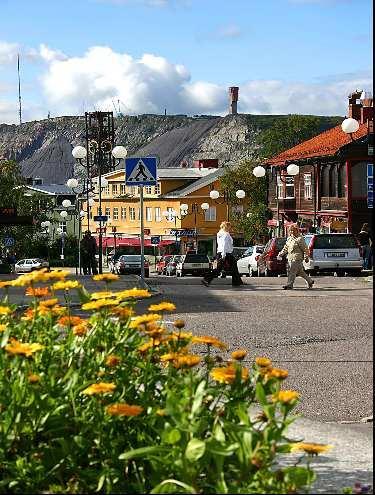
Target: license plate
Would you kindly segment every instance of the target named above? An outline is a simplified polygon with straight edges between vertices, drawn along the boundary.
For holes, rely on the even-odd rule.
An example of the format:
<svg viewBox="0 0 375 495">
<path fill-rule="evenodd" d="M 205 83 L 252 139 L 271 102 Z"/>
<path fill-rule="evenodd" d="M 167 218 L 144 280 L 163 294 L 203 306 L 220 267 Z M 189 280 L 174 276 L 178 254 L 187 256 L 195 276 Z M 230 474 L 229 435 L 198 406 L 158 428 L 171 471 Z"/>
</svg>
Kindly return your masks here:
<svg viewBox="0 0 375 495">
<path fill-rule="evenodd" d="M 332 252 L 330 253 L 326 253 L 326 256 L 329 257 L 339 257 L 341 258 L 346 256 L 346 253 L 340 252 L 342 253 Z"/>
<path fill-rule="evenodd" d="M 193 262 L 192 267 L 200 267 L 198 268 L 202 267 L 202 264 L 198 263 L 194 263 Z"/>
</svg>

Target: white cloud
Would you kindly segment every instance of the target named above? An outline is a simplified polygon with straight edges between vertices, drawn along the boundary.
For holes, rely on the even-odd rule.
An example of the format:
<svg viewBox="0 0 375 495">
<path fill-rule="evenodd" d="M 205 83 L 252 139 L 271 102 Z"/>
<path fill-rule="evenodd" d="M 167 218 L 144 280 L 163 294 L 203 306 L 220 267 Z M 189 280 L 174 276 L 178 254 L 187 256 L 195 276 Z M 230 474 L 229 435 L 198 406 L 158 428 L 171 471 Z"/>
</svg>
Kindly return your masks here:
<svg viewBox="0 0 375 495">
<path fill-rule="evenodd" d="M 217 36 L 220 38 L 224 38 L 224 39 L 228 38 L 231 39 L 240 37 L 242 34 L 242 32 L 239 26 L 235 24 L 229 24 L 219 28 L 217 32 Z"/>
<path fill-rule="evenodd" d="M 0 65 L 10 64 L 14 62 L 17 58 L 17 54 L 19 53 L 20 49 L 20 45 L 16 43 L 9 43 L 4 41 L 0 41 Z"/>
<path fill-rule="evenodd" d="M 68 57 L 62 52 L 58 50 L 54 50 L 50 48 L 46 45 L 44 44 L 40 44 L 38 53 L 42 60 L 48 63 L 52 63 L 52 62 L 60 60 L 66 60 Z"/>
</svg>

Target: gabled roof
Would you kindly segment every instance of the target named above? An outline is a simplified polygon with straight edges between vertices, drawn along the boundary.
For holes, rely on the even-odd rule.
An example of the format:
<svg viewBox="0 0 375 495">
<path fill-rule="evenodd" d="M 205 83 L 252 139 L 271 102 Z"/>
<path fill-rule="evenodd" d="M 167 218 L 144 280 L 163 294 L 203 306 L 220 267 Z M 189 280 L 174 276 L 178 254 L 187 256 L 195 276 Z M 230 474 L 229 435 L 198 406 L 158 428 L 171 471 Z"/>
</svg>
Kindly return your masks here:
<svg viewBox="0 0 375 495">
<path fill-rule="evenodd" d="M 276 165 L 283 165 L 287 161 L 304 159 L 314 157 L 333 156 L 344 146 L 351 143 L 351 137 L 342 131 L 341 124 L 293 147 L 267 160 L 265 164 Z M 353 139 L 358 140 L 364 137 L 367 133 L 367 123 L 361 124 L 357 132 L 353 134 Z"/>
<path fill-rule="evenodd" d="M 206 186 L 211 184 L 224 174 L 226 170 L 225 168 L 219 168 L 214 171 L 205 177 L 202 178 L 195 181 L 191 184 L 179 188 L 166 194 L 162 195 L 162 198 L 181 198 L 186 196 Z"/>
<path fill-rule="evenodd" d="M 50 195 L 75 195 L 71 188 L 68 187 L 64 184 L 43 184 L 39 185 L 28 185 L 22 186 L 20 187 L 25 187 L 36 192 L 42 193 Z"/>
</svg>

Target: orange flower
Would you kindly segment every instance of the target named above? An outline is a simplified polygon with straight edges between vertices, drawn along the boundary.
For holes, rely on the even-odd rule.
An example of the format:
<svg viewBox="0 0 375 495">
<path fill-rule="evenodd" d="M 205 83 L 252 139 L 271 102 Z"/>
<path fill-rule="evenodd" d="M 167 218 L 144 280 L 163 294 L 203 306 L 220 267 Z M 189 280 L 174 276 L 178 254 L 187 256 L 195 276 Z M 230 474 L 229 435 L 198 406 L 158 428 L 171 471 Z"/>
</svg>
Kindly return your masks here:
<svg viewBox="0 0 375 495">
<path fill-rule="evenodd" d="M 226 366 L 228 367 L 223 367 L 213 368 L 210 373 L 211 377 L 216 381 L 223 383 L 227 383 L 228 384 L 233 383 L 236 377 L 236 371 L 235 367 L 231 366 Z M 249 377 L 249 372 L 247 368 L 241 368 L 241 377 L 244 381 Z"/>
<path fill-rule="evenodd" d="M 280 390 L 279 392 L 273 395 L 273 400 L 274 402 L 278 401 L 287 404 L 296 400 L 301 396 L 298 392 L 291 390 Z"/>
<path fill-rule="evenodd" d="M 272 365 L 272 361 L 269 358 L 265 357 L 256 357 L 255 359 L 255 363 L 260 367 L 269 367 Z"/>
<path fill-rule="evenodd" d="M 286 379 L 288 376 L 288 371 L 284 369 L 276 368 L 270 368 L 272 369 L 268 369 L 267 372 L 266 377 L 269 378 Z"/>
<path fill-rule="evenodd" d="M 118 404 L 113 404 L 106 407 L 106 412 L 111 415 L 114 416 L 126 416 L 128 417 L 137 416 L 143 412 L 143 408 L 141 406 L 133 405 L 129 405 L 125 403 L 116 403 Z"/>
<path fill-rule="evenodd" d="M 54 299 L 41 300 L 39 303 L 39 308 L 42 307 L 46 308 L 55 306 L 58 302 L 58 299 L 56 298 L 52 298 Z"/>
<path fill-rule="evenodd" d="M 152 339 L 139 346 L 138 349 L 139 352 L 144 353 L 148 351 L 150 349 L 154 347 L 158 347 L 163 341 L 162 339 Z"/>
<path fill-rule="evenodd" d="M 225 350 L 227 349 L 227 345 L 218 339 L 214 337 L 206 336 L 197 336 L 193 337 L 192 342 L 194 344 L 207 344 L 207 345 L 216 347 L 220 349 Z"/>
<path fill-rule="evenodd" d="M 192 337 L 192 333 L 190 332 L 185 332 L 179 331 L 181 332 L 172 332 L 172 333 L 169 337 L 169 339 L 174 340 L 181 340 L 186 339 L 190 340 Z"/>
<path fill-rule="evenodd" d="M 243 360 L 246 356 L 247 355 L 247 351 L 243 349 L 239 349 L 239 350 L 232 352 L 231 355 L 233 359 L 239 361 Z"/>
<path fill-rule="evenodd" d="M 40 376 L 36 374 L 30 374 L 29 373 L 28 378 L 29 383 L 33 383 L 31 384 L 38 383 L 40 380 Z"/>
<path fill-rule="evenodd" d="M 21 319 L 25 321 L 29 321 L 34 319 L 36 314 L 34 310 L 31 308 L 27 308 L 29 309 L 26 309 L 21 318 Z"/>
<path fill-rule="evenodd" d="M 59 318 L 57 322 L 61 325 L 64 326 L 76 326 L 82 324 L 85 320 L 82 319 L 82 318 L 75 316 L 63 316 Z"/>
<path fill-rule="evenodd" d="M 28 287 L 25 292 L 26 295 L 29 296 L 38 297 L 36 298 L 43 297 L 51 295 L 50 294 L 49 288 L 47 287 Z"/>
<path fill-rule="evenodd" d="M 121 360 L 118 356 L 111 354 L 106 359 L 105 364 L 110 367 L 114 367 L 118 365 L 121 361 Z"/>
<path fill-rule="evenodd" d="M 130 308 L 121 306 L 117 306 L 110 309 L 110 312 L 116 316 L 121 319 L 127 319 L 133 315 L 134 311 Z"/>
<path fill-rule="evenodd" d="M 5 345 L 5 350 L 9 353 L 15 355 L 23 355 L 29 358 L 34 353 L 44 348 L 45 347 L 38 343 L 23 343 L 13 338 L 10 344 Z"/>
<path fill-rule="evenodd" d="M 91 385 L 81 392 L 82 394 L 89 395 L 101 394 L 113 392 L 113 391 L 116 387 L 115 383 L 110 383 L 100 382 Z"/>
<path fill-rule="evenodd" d="M 297 442 L 299 443 L 292 444 L 291 452 L 299 451 L 303 451 L 307 454 L 312 456 L 316 455 L 316 456 L 321 453 L 323 453 L 331 449 L 333 445 L 329 445 L 314 443 L 309 443 Z"/>
<path fill-rule="evenodd" d="M 82 323 L 73 326 L 72 329 L 73 334 L 77 336 L 85 336 L 88 330 L 88 324 L 86 321 L 82 321 Z"/>
<path fill-rule="evenodd" d="M 160 321 L 161 317 L 159 314 L 146 314 L 144 315 L 138 316 L 133 319 L 129 324 L 129 328 L 137 328 L 146 324 L 158 321 Z"/>
<path fill-rule="evenodd" d="M 175 359 L 173 361 L 173 366 L 176 368 L 192 367 L 198 365 L 201 361 L 201 357 L 196 355 L 188 354 L 184 355 L 180 355 Z"/>
</svg>

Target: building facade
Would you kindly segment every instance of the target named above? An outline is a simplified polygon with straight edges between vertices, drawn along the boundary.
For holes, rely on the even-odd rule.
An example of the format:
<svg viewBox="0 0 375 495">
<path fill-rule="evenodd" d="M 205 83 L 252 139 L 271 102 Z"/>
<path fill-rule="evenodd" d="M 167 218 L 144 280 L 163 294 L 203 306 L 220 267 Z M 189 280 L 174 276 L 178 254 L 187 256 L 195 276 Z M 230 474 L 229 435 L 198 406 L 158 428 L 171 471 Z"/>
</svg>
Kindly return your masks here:
<svg viewBox="0 0 375 495">
<path fill-rule="evenodd" d="M 332 232 L 358 232 L 364 222 L 371 223 L 372 211 L 372 204 L 368 196 L 368 165 L 373 163 L 373 102 L 372 97 L 361 98 L 361 92 L 356 92 L 349 96 L 349 116 L 358 120 L 359 130 L 351 135 L 344 133 L 339 125 L 273 157 L 266 162 L 268 182 L 268 203 L 274 217 L 267 223 L 274 233 L 285 234 L 289 224 L 297 222 L 303 231 Z M 299 173 L 294 176 L 287 176 L 286 167 L 292 163 L 298 165 Z"/>
</svg>

